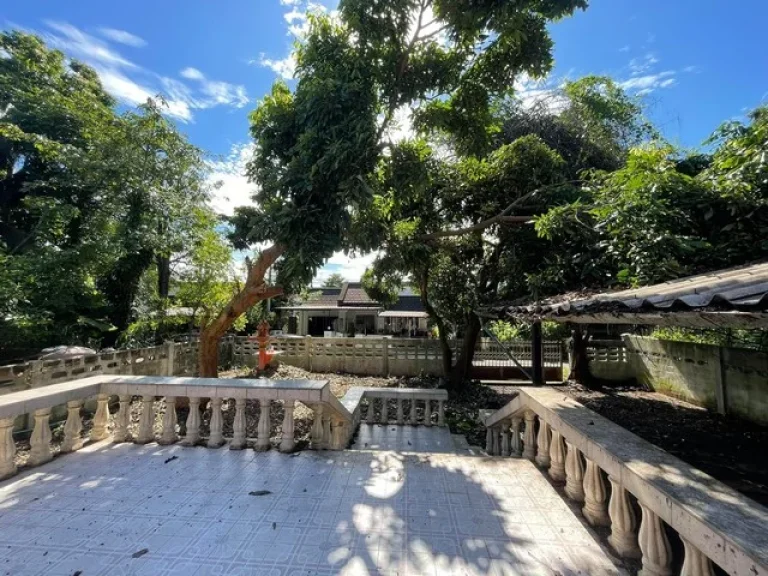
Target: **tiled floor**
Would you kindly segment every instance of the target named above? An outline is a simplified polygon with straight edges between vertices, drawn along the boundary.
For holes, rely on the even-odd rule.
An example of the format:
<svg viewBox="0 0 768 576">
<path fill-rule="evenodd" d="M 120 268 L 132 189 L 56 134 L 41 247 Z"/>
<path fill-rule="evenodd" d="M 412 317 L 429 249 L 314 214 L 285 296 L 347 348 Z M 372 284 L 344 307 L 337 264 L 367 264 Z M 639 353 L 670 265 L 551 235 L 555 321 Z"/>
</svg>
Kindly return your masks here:
<svg viewBox="0 0 768 576">
<path fill-rule="evenodd" d="M 393 425 L 361 424 L 353 445 L 352 450 L 391 450 L 400 452 L 437 453 L 444 453 L 455 454 L 459 452 L 447 427 L 401 426 Z"/>
<path fill-rule="evenodd" d="M 382 451 L 304 452 L 294 456 L 219 449 L 100 444 L 60 459 L 0 484 L 0 574 L 70 576 L 146 574 L 154 576 L 173 575 L 265 574 L 283 576 L 347 574 L 421 574 L 433 576 L 456 574 L 525 575 L 583 574 L 591 576 L 620 573 L 595 539 L 530 461 L 437 454 L 403 454 Z"/>
</svg>

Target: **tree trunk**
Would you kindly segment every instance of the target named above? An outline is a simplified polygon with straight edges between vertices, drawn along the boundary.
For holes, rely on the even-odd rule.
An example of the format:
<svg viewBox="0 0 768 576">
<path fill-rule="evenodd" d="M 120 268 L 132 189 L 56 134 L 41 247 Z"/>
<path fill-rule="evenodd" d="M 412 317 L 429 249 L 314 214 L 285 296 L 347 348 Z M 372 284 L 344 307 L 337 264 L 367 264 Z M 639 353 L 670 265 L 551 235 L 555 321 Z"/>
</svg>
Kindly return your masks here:
<svg viewBox="0 0 768 576">
<path fill-rule="evenodd" d="M 449 386 L 454 389 L 461 388 L 469 378 L 475 351 L 476 342 L 481 330 L 481 324 L 479 319 L 474 312 L 470 312 L 467 317 L 467 321 L 465 327 L 463 341 L 456 363 L 453 368 L 449 382 Z"/>
<path fill-rule="evenodd" d="M 419 286 L 420 298 L 425 310 L 435 323 L 438 329 L 438 335 L 441 347 L 442 357 L 443 374 L 447 378 L 451 373 L 453 361 L 453 351 L 449 342 L 447 329 L 443 320 L 437 313 L 429 301 L 426 275 L 422 274 L 419 278 Z"/>
<path fill-rule="evenodd" d="M 200 377 L 209 377 L 214 378 L 218 376 L 219 340 L 239 317 L 257 302 L 283 294 L 283 289 L 279 287 L 271 287 L 266 284 L 264 277 L 267 271 L 284 252 L 285 248 L 280 245 L 273 245 L 262 252 L 256 261 L 250 266 L 246 282 L 242 290 L 237 293 L 217 317 L 205 326 L 201 333 L 198 356 L 198 368 Z"/>
<path fill-rule="evenodd" d="M 170 281 L 171 274 L 170 269 L 170 258 L 165 256 L 158 256 L 156 258 L 158 277 L 158 294 L 161 299 L 166 299 L 169 297 Z"/>
<path fill-rule="evenodd" d="M 570 371 L 569 380 L 577 382 L 591 388 L 595 385 L 594 381 L 589 371 L 589 359 L 587 353 L 589 335 L 587 330 L 576 324 L 572 331 L 571 350 Z"/>
</svg>

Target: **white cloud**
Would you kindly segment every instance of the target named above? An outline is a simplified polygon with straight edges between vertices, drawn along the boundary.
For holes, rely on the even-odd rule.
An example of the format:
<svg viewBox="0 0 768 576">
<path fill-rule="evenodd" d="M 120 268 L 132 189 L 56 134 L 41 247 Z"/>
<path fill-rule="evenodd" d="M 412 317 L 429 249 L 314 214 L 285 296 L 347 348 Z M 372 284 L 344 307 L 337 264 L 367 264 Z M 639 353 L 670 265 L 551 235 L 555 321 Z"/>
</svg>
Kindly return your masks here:
<svg viewBox="0 0 768 576">
<path fill-rule="evenodd" d="M 204 75 L 198 69 L 191 67 L 187 67 L 180 72 L 180 75 L 185 78 L 192 80 L 204 80 Z"/>
<path fill-rule="evenodd" d="M 49 44 L 90 65 L 96 70 L 106 91 L 122 102 L 133 106 L 145 103 L 150 98 L 160 95 L 166 99 L 166 114 L 184 122 L 193 121 L 193 110 L 200 110 L 220 106 L 244 107 L 249 101 L 244 86 L 206 79 L 200 71 L 190 67 L 181 71 L 181 77 L 197 82 L 194 88 L 176 79 L 161 76 L 143 68 L 124 57 L 105 41 L 86 33 L 66 22 L 45 21 L 50 30 L 42 33 Z M 124 31 L 102 28 L 99 32 L 117 43 L 130 44 L 129 36 L 142 40 Z M 139 44 L 133 39 L 134 45 Z"/>
<path fill-rule="evenodd" d="M 293 79 L 295 74 L 297 62 L 293 53 L 282 59 L 277 60 L 268 58 L 263 52 L 259 58 L 258 63 L 259 65 L 270 69 L 279 76 L 285 79 Z"/>
<path fill-rule="evenodd" d="M 633 77 L 619 84 L 624 90 L 631 91 L 637 91 L 638 93 L 647 94 L 659 88 L 666 88 L 675 84 L 676 80 L 674 71 L 665 71 L 657 74 L 653 74 L 642 76 Z"/>
<path fill-rule="evenodd" d="M 221 184 L 218 188 L 213 191 L 210 205 L 215 212 L 225 215 L 233 215 L 235 207 L 253 205 L 252 196 L 256 190 L 256 186 L 248 181 L 246 174 L 246 166 L 253 154 L 254 145 L 250 143 L 241 143 L 233 146 L 229 154 L 225 159 L 209 163 L 211 170 L 208 180 L 210 185 Z"/>
<path fill-rule="evenodd" d="M 372 265 L 379 253 L 375 252 L 369 254 L 357 256 L 350 256 L 346 255 L 342 252 L 336 252 L 332 257 L 328 259 L 323 267 L 319 269 L 313 281 L 313 285 L 317 286 L 321 285 L 331 274 L 340 274 L 348 281 L 359 281 L 366 269 Z"/>
<path fill-rule="evenodd" d="M 147 42 L 142 38 L 123 30 L 110 28 L 100 28 L 99 31 L 101 35 L 112 41 L 133 47 L 141 47 L 146 46 Z"/>
<path fill-rule="evenodd" d="M 632 75 L 635 76 L 641 75 L 653 69 L 653 68 L 659 61 L 657 57 L 651 53 L 647 53 L 643 58 L 634 58 L 630 61 L 629 66 Z"/>
<path fill-rule="evenodd" d="M 337 14 L 337 10 L 329 11 L 327 6 L 314 0 L 280 0 L 281 5 L 288 7 L 289 11 L 285 12 L 283 16 L 287 26 L 287 34 L 301 41 L 309 31 L 308 13 L 330 13 L 332 17 Z M 293 51 L 290 47 L 288 55 L 282 58 L 273 58 L 261 53 L 258 59 L 254 59 L 249 62 L 270 69 L 277 75 L 285 79 L 293 79 L 296 71 L 296 59 Z"/>
<path fill-rule="evenodd" d="M 626 45 L 619 49 L 619 52 L 629 52 L 630 48 L 630 46 L 628 45 Z"/>
</svg>

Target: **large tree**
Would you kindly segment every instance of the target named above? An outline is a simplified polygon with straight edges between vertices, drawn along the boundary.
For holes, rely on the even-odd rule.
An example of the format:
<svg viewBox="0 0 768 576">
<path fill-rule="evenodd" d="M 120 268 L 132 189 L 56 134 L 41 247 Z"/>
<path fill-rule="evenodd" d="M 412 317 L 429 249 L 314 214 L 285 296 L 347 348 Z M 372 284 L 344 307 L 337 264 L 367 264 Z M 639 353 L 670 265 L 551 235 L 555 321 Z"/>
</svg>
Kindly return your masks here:
<svg viewBox="0 0 768 576">
<path fill-rule="evenodd" d="M 162 116 L 162 107 L 151 102 L 135 111 L 120 114 L 114 100 L 104 91 L 95 70 L 46 47 L 40 37 L 13 31 L 0 34 L 0 193 L 0 283 L 4 290 L 0 320 L 1 341 L 32 346 L 66 342 L 111 343 L 129 323 L 139 278 L 152 263 L 163 270 L 168 257 L 194 229 L 193 213 L 205 204 L 203 155 Z"/>
<path fill-rule="evenodd" d="M 240 209 L 233 220 L 236 229 L 233 238 L 238 246 L 266 245 L 249 270 L 245 287 L 201 335 L 199 371 L 202 376 L 216 376 L 219 337 L 255 302 L 306 284 L 324 260 L 349 243 L 349 226 L 356 214 L 370 205 L 376 168 L 385 151 L 391 147 L 390 129 L 397 113 L 412 106 L 435 120 L 450 123 L 459 115 L 473 127 L 471 131 L 477 141 L 490 137 L 484 128 L 494 97 L 506 93 L 521 73 L 539 77 L 550 70 L 552 45 L 546 28 L 547 22 L 586 7 L 586 0 L 523 0 L 513 3 L 458 0 L 391 0 L 387 2 L 341 0 L 338 19 L 316 14 L 310 17 L 310 31 L 297 50 L 297 83 L 293 92 L 279 82 L 251 116 L 251 132 L 257 147 L 248 173 L 261 186 L 254 199 L 257 207 Z M 267 286 L 265 273 L 278 259 L 278 286 Z"/>
<path fill-rule="evenodd" d="M 487 153 L 463 132 L 450 130 L 441 124 L 423 127 L 431 134 L 439 130 L 450 144 L 467 155 L 456 159 L 432 151 L 425 142 L 401 143 L 384 162 L 377 185 L 377 201 L 361 221 L 359 235 L 383 246 L 385 251 L 366 276 L 366 284 L 375 292 L 389 292 L 408 277 L 417 285 L 425 307 L 438 329 L 443 351 L 443 366 L 451 385 L 460 386 L 468 377 L 481 324 L 475 311 L 498 301 L 540 296 L 549 286 L 545 266 L 558 251 L 556 245 L 538 235 L 533 225 L 537 216 L 584 197 L 580 181 L 585 170 L 619 168 L 625 160 L 629 146 L 651 133 L 636 101 L 626 95 L 609 79 L 587 77 L 549 95 L 547 102 L 532 106 L 510 97 L 499 103 L 492 125 L 501 127 L 492 140 L 493 151 Z M 452 334 L 464 340 L 455 360 L 448 339 Z M 602 273 L 599 265 L 592 270 L 587 263 L 582 269 L 585 278 Z"/>
</svg>

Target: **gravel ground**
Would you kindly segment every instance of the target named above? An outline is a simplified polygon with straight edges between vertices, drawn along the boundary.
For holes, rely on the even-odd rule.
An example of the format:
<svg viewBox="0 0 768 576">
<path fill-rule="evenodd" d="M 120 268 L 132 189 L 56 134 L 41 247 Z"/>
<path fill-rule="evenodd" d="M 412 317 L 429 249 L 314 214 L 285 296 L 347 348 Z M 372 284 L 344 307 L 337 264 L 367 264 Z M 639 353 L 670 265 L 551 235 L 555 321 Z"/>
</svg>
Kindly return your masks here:
<svg viewBox="0 0 768 576">
<path fill-rule="evenodd" d="M 757 425 L 732 416 L 721 415 L 677 399 L 635 387 L 607 388 L 602 391 L 591 391 L 579 385 L 570 384 L 562 389 L 580 403 L 690 464 L 707 473 L 754 500 L 768 506 L 768 461 L 766 457 L 768 442 L 768 427 Z"/>
</svg>

